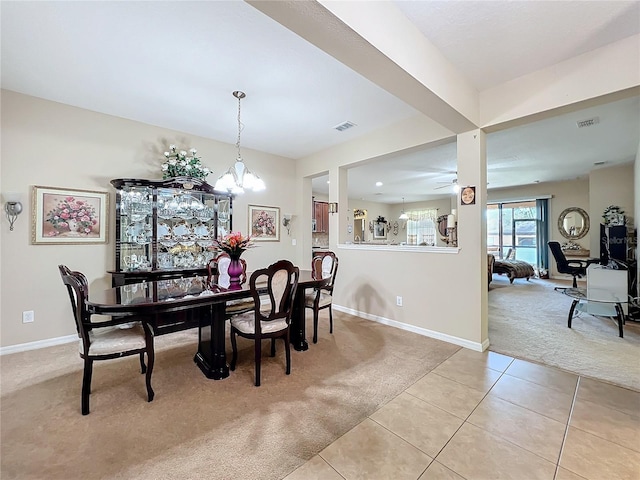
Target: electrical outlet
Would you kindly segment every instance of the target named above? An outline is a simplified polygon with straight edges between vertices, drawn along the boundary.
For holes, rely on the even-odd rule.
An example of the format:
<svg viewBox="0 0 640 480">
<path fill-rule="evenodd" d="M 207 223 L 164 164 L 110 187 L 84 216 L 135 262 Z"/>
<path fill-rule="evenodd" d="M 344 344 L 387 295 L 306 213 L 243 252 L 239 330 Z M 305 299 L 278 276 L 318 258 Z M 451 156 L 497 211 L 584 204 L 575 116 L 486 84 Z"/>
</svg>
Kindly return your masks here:
<svg viewBox="0 0 640 480">
<path fill-rule="evenodd" d="M 22 322 L 25 323 L 29 323 L 34 322 L 34 311 L 23 311 L 22 316 Z"/>
<path fill-rule="evenodd" d="M 291 242 L 292 242 L 292 246 L 296 246 L 297 244 L 297 243 L 296 239 L 292 239 Z"/>
<path fill-rule="evenodd" d="M 396 305 L 398 306 L 402 306 L 403 304 L 403 297 L 401 296 L 397 296 L 396 299 Z"/>
</svg>

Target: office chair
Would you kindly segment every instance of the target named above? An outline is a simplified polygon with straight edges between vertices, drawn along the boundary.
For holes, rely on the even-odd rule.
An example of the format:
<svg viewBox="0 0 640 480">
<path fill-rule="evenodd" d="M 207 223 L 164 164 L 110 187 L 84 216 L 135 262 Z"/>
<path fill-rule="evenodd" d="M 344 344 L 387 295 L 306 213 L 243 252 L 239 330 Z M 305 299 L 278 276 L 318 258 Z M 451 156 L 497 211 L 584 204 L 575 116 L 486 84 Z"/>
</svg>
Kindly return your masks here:
<svg viewBox="0 0 640 480">
<path fill-rule="evenodd" d="M 586 275 L 586 270 L 589 264 L 598 262 L 598 259 L 580 260 L 569 260 L 566 258 L 559 242 L 549 241 L 548 245 L 555 260 L 557 265 L 558 273 L 569 274 L 573 276 L 573 288 L 577 288 L 577 278 L 582 278 L 582 276 Z M 558 291 L 562 290 L 566 290 L 567 287 L 555 287 L 554 290 Z"/>
</svg>

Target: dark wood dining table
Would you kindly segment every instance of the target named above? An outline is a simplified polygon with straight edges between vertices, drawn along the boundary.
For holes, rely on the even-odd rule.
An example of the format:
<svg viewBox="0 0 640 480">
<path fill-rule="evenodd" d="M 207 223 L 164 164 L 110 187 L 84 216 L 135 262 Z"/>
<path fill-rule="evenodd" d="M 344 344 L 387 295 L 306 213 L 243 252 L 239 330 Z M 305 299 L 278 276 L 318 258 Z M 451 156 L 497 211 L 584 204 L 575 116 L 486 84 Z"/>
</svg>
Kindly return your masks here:
<svg viewBox="0 0 640 480">
<path fill-rule="evenodd" d="M 120 316 L 135 315 L 148 321 L 157 335 L 181 329 L 167 327 L 159 322 L 159 318 L 165 319 L 175 313 L 176 322 L 182 322 L 180 312 L 199 310 L 197 326 L 199 330 L 198 347 L 194 360 L 206 377 L 216 380 L 226 378 L 229 374 L 225 348 L 225 306 L 227 301 L 251 297 L 251 293 L 247 282 L 238 289 L 232 290 L 217 285 L 215 277 L 208 282 L 206 277 L 188 277 L 131 284 L 100 291 L 90 291 L 87 306 L 90 313 L 99 315 Z M 301 270 L 292 313 L 290 339 L 294 350 L 303 351 L 308 349 L 306 338 L 304 295 L 306 289 L 323 286 L 329 279 L 315 278 L 311 270 Z"/>
</svg>

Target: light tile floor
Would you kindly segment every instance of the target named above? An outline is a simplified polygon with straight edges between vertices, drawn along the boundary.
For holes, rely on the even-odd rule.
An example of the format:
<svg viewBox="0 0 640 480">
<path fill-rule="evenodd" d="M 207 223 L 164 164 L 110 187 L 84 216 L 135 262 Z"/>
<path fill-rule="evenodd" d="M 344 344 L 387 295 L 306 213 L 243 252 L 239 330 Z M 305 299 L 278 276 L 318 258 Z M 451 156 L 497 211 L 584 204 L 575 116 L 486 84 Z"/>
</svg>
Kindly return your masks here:
<svg viewBox="0 0 640 480">
<path fill-rule="evenodd" d="M 640 393 L 545 366 L 516 359 L 491 352 L 478 353 L 467 349 L 462 349 L 289 475 L 284 480 L 374 480 L 378 479 L 409 480 L 490 480 L 497 479 L 530 480 L 640 480 Z"/>
</svg>

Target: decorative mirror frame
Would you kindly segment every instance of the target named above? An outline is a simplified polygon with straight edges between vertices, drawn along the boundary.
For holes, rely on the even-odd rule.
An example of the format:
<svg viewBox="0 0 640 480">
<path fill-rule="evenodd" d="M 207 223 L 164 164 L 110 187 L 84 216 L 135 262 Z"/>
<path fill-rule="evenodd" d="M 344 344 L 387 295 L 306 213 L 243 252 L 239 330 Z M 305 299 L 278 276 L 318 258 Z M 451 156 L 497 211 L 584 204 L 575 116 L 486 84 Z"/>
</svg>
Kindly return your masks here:
<svg viewBox="0 0 640 480">
<path fill-rule="evenodd" d="M 447 221 L 448 215 L 442 215 L 438 217 L 437 218 L 437 228 L 442 240 L 446 240 L 448 237 L 446 229 L 447 227 Z"/>
<path fill-rule="evenodd" d="M 565 238 L 572 240 L 580 239 L 586 236 L 590 228 L 590 222 L 588 213 L 584 210 L 578 207 L 569 207 L 562 211 L 558 218 L 558 229 L 561 235 Z M 564 228 L 564 220 L 567 215 L 573 212 L 577 212 L 583 217 L 584 221 L 584 227 L 580 233 L 572 235 L 567 232 Z"/>
</svg>

